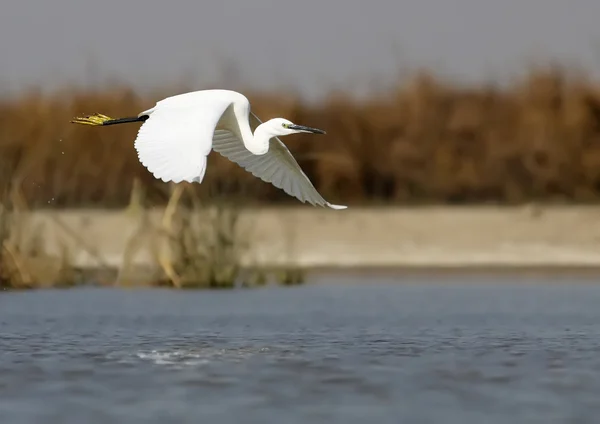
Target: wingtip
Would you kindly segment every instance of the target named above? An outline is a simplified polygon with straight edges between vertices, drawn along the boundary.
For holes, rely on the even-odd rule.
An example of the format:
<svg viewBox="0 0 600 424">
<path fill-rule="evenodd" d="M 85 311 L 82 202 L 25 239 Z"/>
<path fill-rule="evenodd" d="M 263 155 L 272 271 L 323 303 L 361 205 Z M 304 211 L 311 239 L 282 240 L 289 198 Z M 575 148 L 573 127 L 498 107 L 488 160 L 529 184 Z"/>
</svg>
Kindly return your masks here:
<svg viewBox="0 0 600 424">
<path fill-rule="evenodd" d="M 347 209 L 347 206 L 343 205 L 336 205 L 328 203 L 327 205 L 328 207 L 336 210 L 340 210 Z"/>
</svg>

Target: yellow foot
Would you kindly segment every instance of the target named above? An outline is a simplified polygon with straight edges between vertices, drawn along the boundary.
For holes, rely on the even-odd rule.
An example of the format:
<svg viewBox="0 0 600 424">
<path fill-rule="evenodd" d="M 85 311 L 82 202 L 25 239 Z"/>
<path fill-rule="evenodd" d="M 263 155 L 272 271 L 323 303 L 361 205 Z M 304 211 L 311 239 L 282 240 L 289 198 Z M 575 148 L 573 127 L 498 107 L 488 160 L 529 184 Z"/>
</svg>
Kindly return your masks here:
<svg viewBox="0 0 600 424">
<path fill-rule="evenodd" d="M 111 118 L 102 114 L 97 113 L 97 114 L 90 115 L 83 117 L 77 117 L 69 122 L 74 123 L 86 125 L 99 126 L 103 125 L 107 121 L 113 120 Z"/>
</svg>

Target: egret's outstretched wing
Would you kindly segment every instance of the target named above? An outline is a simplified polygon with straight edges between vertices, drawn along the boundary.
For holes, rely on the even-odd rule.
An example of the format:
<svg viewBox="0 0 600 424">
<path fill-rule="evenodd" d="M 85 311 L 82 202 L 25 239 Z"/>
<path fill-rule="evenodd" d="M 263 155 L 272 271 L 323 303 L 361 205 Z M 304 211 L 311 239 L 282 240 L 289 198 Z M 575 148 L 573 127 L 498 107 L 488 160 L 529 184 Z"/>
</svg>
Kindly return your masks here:
<svg viewBox="0 0 600 424">
<path fill-rule="evenodd" d="M 217 102 L 207 97 L 207 101 L 196 100 L 192 103 L 179 106 L 167 103 L 158 103 L 156 107 L 144 112 L 149 117 L 140 128 L 134 144 L 140 161 L 157 179 L 178 183 L 182 181 L 193 182 L 201 182 L 205 175 L 207 160 L 207 155 L 211 152 L 213 134 L 216 126 L 223 113 L 231 102 L 227 101 Z"/>
<path fill-rule="evenodd" d="M 262 180 L 269 183 L 304 202 L 314 205 L 325 206 L 335 209 L 345 209 L 346 206 L 330 204 L 320 195 L 287 148 L 277 136 L 270 140 L 269 151 L 263 155 L 255 155 L 246 149 L 242 141 L 234 133 L 220 129 L 214 132 L 213 143 L 213 149 L 217 152 L 231 160 Z M 253 131 L 262 123 L 254 114 L 250 112 L 250 125 Z"/>
</svg>

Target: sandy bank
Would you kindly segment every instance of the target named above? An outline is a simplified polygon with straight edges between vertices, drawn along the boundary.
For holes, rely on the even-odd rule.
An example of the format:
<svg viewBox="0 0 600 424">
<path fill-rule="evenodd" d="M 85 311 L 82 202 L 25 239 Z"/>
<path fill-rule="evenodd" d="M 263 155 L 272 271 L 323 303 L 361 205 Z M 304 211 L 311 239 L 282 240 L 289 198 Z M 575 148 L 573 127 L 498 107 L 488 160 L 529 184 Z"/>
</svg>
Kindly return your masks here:
<svg viewBox="0 0 600 424">
<path fill-rule="evenodd" d="M 413 267 L 422 268 L 479 266 L 484 267 L 600 267 L 600 207 L 558 206 L 538 208 L 520 207 L 503 207 L 352 208 L 344 211 L 333 211 L 302 206 L 295 208 L 270 208 L 245 210 L 240 213 L 238 237 L 249 246 L 242 254 L 242 262 L 246 265 L 276 266 L 289 265 L 308 267 Z M 21 244 L 58 256 L 67 251 L 74 266 L 85 268 L 102 266 L 119 267 L 127 254 L 132 266 L 153 266 L 158 251 L 168 252 L 168 247 L 153 229 L 159 227 L 163 210 L 147 211 L 145 221 L 140 213 L 98 210 L 63 210 L 59 211 L 33 211 L 14 225 L 21 230 Z"/>
</svg>

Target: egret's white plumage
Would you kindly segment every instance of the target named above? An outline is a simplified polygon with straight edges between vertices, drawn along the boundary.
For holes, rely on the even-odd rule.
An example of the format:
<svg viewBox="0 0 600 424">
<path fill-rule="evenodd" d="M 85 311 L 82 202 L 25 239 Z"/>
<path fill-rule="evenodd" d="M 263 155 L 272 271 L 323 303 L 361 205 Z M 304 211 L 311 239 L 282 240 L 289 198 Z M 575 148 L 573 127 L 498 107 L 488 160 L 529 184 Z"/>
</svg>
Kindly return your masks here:
<svg viewBox="0 0 600 424">
<path fill-rule="evenodd" d="M 140 113 L 137 118 L 112 119 L 103 115 L 78 118 L 72 122 L 93 125 L 109 125 L 127 122 L 143 121 L 134 144 L 139 160 L 157 179 L 178 183 L 184 181 L 201 183 L 206 172 L 207 157 L 212 149 L 236 163 L 257 177 L 272 184 L 303 202 L 335 209 L 345 209 L 346 206 L 330 204 L 320 195 L 287 148 L 278 137 L 300 132 L 325 133 L 323 131 L 294 124 L 286 119 L 275 118 L 263 123 L 251 112 L 248 99 L 242 94 L 227 90 L 204 90 L 169 97 L 156 103 L 154 107 Z"/>
</svg>

